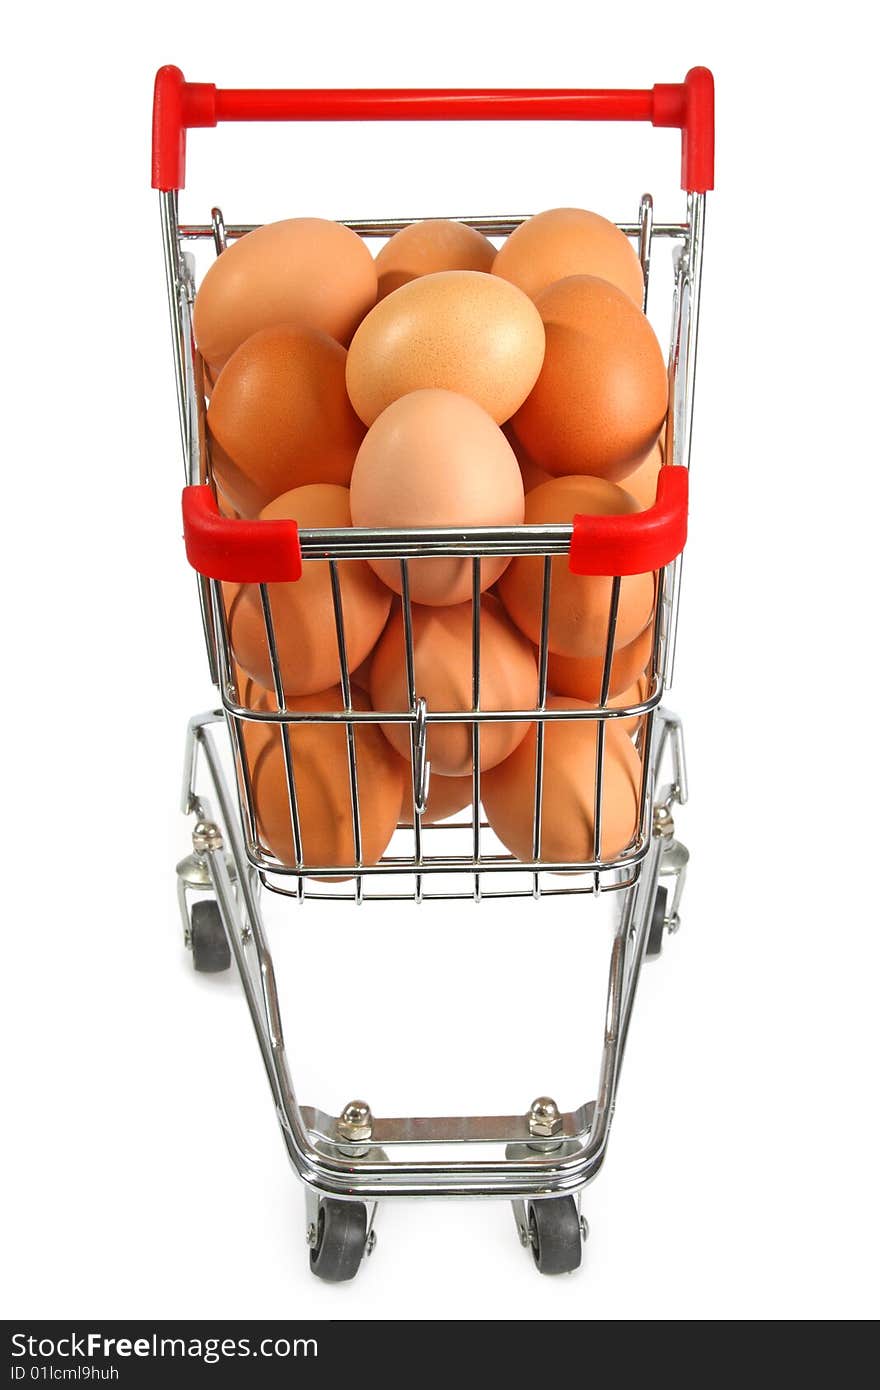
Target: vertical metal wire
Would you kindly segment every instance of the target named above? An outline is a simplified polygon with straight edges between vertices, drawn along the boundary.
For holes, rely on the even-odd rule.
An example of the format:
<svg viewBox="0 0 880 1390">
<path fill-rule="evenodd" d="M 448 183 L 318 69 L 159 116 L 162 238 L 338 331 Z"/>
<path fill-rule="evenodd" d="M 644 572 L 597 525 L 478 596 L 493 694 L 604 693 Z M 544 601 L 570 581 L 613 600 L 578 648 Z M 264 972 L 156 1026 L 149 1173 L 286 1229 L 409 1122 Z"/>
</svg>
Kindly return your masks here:
<svg viewBox="0 0 880 1390">
<path fill-rule="evenodd" d="M 232 720 L 235 733 L 235 743 L 234 747 L 241 783 L 244 793 L 247 827 L 251 845 L 256 848 L 260 843 L 256 817 L 252 778 L 244 736 L 243 721 L 238 716 Z"/>
<path fill-rule="evenodd" d="M 410 713 L 415 717 L 416 707 L 416 694 L 412 616 L 408 560 L 402 559 L 400 563 L 402 619 L 404 636 L 407 695 Z M 422 864 L 422 838 L 421 815 L 425 805 L 423 798 L 427 788 L 420 785 L 422 778 L 417 756 L 416 724 L 410 724 L 410 730 L 414 847 L 416 864 Z M 422 875 L 417 873 L 415 877 L 415 897 L 417 902 L 422 902 Z"/>
<path fill-rule="evenodd" d="M 472 709 L 480 711 L 481 682 L 481 558 L 475 557 L 472 562 Z M 473 829 L 473 860 L 479 864 L 481 855 L 480 834 L 481 764 L 481 727 L 478 721 L 472 723 L 472 807 Z M 480 901 L 480 875 L 475 871 L 473 895 L 476 902 Z"/>
<path fill-rule="evenodd" d="M 705 194 L 688 193 L 688 213 L 689 235 L 687 245 L 687 312 L 685 352 L 683 434 L 680 460 L 688 468 L 690 462 L 693 422 L 699 319 L 699 306 L 701 286 L 705 213 Z"/>
<path fill-rule="evenodd" d="M 160 192 L 160 210 L 167 297 L 170 316 L 179 426 L 186 483 L 198 483 L 199 452 L 192 370 L 192 339 L 184 285 L 183 255 L 179 238 L 177 191 Z M 211 680 L 217 684 L 216 634 L 212 622 L 211 598 L 207 580 L 198 576 L 199 600 Z"/>
<path fill-rule="evenodd" d="M 548 554 L 544 558 L 539 659 L 539 677 L 538 710 L 544 712 L 546 705 L 548 661 L 549 653 L 549 623 L 552 569 L 552 559 Z M 536 724 L 535 788 L 533 822 L 533 859 L 538 860 L 541 856 L 543 776 L 545 721 L 539 720 Z M 540 872 L 535 870 L 533 881 L 533 896 L 537 899 L 540 895 Z"/>
<path fill-rule="evenodd" d="M 233 681 L 229 660 L 231 645 L 222 586 L 219 581 L 209 581 L 214 628 L 220 639 L 217 645 L 219 661 L 219 677 L 223 691 L 228 697 L 234 693 L 235 703 L 243 704 L 242 693 L 239 689 L 237 681 Z M 233 752 L 243 796 L 247 827 L 251 847 L 258 848 L 259 842 L 252 782 L 247 750 L 244 739 L 244 721 L 235 715 L 230 721 L 234 731 Z"/>
<path fill-rule="evenodd" d="M 612 580 L 604 661 L 599 703 L 600 709 L 606 706 L 610 684 L 620 597 L 621 577 L 615 576 Z M 607 719 L 599 719 L 597 724 L 595 789 L 594 820 L 594 860 L 601 861 L 602 796 L 604 773 L 605 740 L 607 723 Z M 595 889 L 598 891 L 598 875 Z"/>
<path fill-rule="evenodd" d="M 294 767 L 289 725 L 281 721 L 278 726 L 281 738 L 296 868 L 303 869 L 303 852 L 299 811 L 295 782 Z M 275 695 L 279 711 L 286 710 L 285 695 L 267 584 L 259 584 L 259 591 Z M 302 879 L 298 887 L 302 892 Z"/>
<path fill-rule="evenodd" d="M 661 664 L 662 658 L 662 648 L 665 636 L 663 616 L 666 605 L 667 567 L 656 572 L 656 591 L 654 615 L 654 624 L 650 668 L 652 676 L 656 674 L 662 676 Z"/>
<path fill-rule="evenodd" d="M 643 300 L 643 312 L 647 312 L 648 295 L 653 229 L 653 200 L 651 195 L 646 193 L 641 197 L 639 212 L 639 234 L 638 253 L 644 281 Z"/>
<path fill-rule="evenodd" d="M 347 656 L 342 600 L 338 570 L 338 561 L 330 560 L 329 567 L 338 654 L 339 658 L 344 709 L 347 714 L 353 713 L 350 679 Z M 362 855 L 361 821 L 359 800 L 355 727 L 350 718 L 345 724 L 346 732 L 355 866 L 361 867 L 363 862 Z M 363 876 L 357 875 L 355 879 L 355 900 L 360 904 L 363 897 Z"/>
<path fill-rule="evenodd" d="M 180 297 L 181 283 L 181 254 L 178 236 L 178 196 L 176 191 L 160 192 L 160 210 L 167 293 L 172 332 L 172 341 L 181 441 L 187 480 L 189 482 L 188 423 L 188 410 L 184 358 L 183 328 Z"/>
<path fill-rule="evenodd" d="M 218 678 L 225 695 L 235 694 L 236 703 L 242 703 L 237 682 L 234 678 L 229 658 L 232 649 L 223 590 L 221 581 L 208 581 L 213 613 L 212 613 L 214 628 L 218 635 L 217 649 L 218 665 Z"/>
<path fill-rule="evenodd" d="M 660 675 L 660 654 L 662 622 L 665 600 L 666 569 L 657 571 L 654 623 L 650 669 L 653 685 L 653 677 Z M 652 708 L 642 719 L 640 755 L 642 763 L 639 802 L 640 809 L 645 808 L 647 799 L 651 791 L 650 777 L 651 740 L 655 712 Z"/>
<path fill-rule="evenodd" d="M 673 462 L 690 468 L 695 391 L 706 200 L 705 194 L 688 193 L 687 216 L 689 232 L 682 262 L 684 272 L 681 282 L 676 282 L 676 330 L 673 350 L 677 363 L 676 382 L 684 381 L 680 401 L 674 402 L 675 445 Z M 673 681 L 683 557 L 679 556 L 675 562 L 672 576 L 667 646 L 664 658 L 664 680 L 669 686 Z M 684 364 L 681 372 L 682 336 L 684 339 Z"/>
</svg>

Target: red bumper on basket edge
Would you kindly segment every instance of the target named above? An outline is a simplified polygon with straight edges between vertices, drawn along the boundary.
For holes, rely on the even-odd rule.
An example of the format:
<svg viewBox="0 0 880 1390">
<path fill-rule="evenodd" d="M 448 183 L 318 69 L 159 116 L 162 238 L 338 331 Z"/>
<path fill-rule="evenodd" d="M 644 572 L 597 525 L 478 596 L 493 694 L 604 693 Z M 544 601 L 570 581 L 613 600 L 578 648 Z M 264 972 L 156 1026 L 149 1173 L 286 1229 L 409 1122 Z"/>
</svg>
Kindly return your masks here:
<svg viewBox="0 0 880 1390">
<path fill-rule="evenodd" d="M 184 487 L 182 501 L 185 546 L 189 564 L 206 578 L 243 583 L 291 582 L 301 578 L 302 560 L 297 523 L 293 520 L 245 520 L 222 517 L 211 489 L 207 484 Z"/>
<path fill-rule="evenodd" d="M 575 515 L 568 567 L 577 575 L 622 576 L 645 573 L 662 568 L 682 553 L 687 537 L 688 471 L 685 467 L 668 465 L 659 469 L 656 501 L 650 509 L 634 514 L 593 516 Z"/>
<path fill-rule="evenodd" d="M 222 517 L 209 485 L 197 485 L 183 489 L 183 515 L 186 552 L 190 565 L 206 578 L 243 583 L 293 582 L 302 576 L 302 559 L 297 523 L 292 520 L 245 520 Z M 574 516 L 569 566 L 574 574 L 604 576 L 641 574 L 664 567 L 683 550 L 687 534 L 688 473 L 684 467 L 665 466 L 659 471 L 656 502 L 649 510 L 628 515 Z"/>
</svg>

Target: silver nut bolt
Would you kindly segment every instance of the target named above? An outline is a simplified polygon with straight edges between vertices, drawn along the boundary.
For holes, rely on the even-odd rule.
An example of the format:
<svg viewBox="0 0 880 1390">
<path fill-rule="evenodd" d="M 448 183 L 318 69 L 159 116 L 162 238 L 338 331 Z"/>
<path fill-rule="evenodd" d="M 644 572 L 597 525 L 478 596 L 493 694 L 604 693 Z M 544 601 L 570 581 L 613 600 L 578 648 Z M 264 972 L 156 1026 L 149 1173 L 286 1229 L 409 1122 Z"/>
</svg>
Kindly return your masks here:
<svg viewBox="0 0 880 1390">
<path fill-rule="evenodd" d="M 310 1249 L 314 1249 L 317 1245 L 317 1226 L 311 1222 L 307 1228 L 306 1239 L 307 1244 Z"/>
<path fill-rule="evenodd" d="M 369 1106 L 366 1102 L 355 1100 L 345 1106 L 336 1126 L 339 1138 L 349 1142 L 357 1142 L 371 1139 L 372 1133 L 372 1114 Z"/>
<path fill-rule="evenodd" d="M 552 1098 L 544 1096 L 536 1099 L 532 1102 L 529 1112 L 529 1131 L 532 1136 L 549 1138 L 558 1134 L 562 1129 L 562 1117 L 555 1102 Z"/>
<path fill-rule="evenodd" d="M 192 835 L 193 850 L 195 854 L 222 849 L 223 843 L 222 837 L 219 827 L 213 822 L 199 821 L 194 828 Z"/>
<path fill-rule="evenodd" d="M 654 833 L 664 839 L 671 839 L 674 834 L 674 820 L 670 809 L 662 804 L 654 807 L 653 824 Z"/>
</svg>

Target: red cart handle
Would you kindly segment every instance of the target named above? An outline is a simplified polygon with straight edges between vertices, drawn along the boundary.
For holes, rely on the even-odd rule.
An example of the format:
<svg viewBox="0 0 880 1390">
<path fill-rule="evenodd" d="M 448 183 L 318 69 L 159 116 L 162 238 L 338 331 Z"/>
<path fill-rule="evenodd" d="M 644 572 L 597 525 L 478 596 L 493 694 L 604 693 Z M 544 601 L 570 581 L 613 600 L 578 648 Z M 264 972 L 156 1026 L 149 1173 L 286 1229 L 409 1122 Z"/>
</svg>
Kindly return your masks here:
<svg viewBox="0 0 880 1390">
<path fill-rule="evenodd" d="M 152 185 L 164 192 L 184 187 L 186 129 L 215 126 L 221 121 L 448 120 L 548 120 L 647 121 L 655 126 L 679 128 L 682 136 L 682 188 L 699 194 L 714 187 L 714 84 L 711 72 L 702 66 L 692 69 L 681 84 L 659 84 L 645 90 L 530 90 L 380 89 L 220 90 L 212 84 L 187 83 L 178 67 L 164 66 L 156 75 L 153 111 Z"/>
<path fill-rule="evenodd" d="M 242 583 L 293 582 L 302 576 L 302 557 L 297 524 L 294 520 L 245 520 L 222 517 L 210 486 L 203 484 L 183 489 L 183 514 L 186 551 L 190 565 L 207 578 Z M 664 466 L 659 470 L 656 503 L 643 512 L 626 515 L 575 516 L 569 554 L 569 568 L 578 575 L 619 576 L 646 573 L 663 567 L 683 551 L 687 533 L 688 471 L 680 466 Z"/>
</svg>

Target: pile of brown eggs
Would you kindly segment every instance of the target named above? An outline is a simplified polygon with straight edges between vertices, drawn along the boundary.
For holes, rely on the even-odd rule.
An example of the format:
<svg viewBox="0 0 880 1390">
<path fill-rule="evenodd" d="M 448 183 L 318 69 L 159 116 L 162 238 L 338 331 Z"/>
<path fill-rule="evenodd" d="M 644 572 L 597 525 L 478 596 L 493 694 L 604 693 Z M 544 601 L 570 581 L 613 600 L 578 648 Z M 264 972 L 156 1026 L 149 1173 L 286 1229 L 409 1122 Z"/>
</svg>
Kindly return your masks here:
<svg viewBox="0 0 880 1390">
<path fill-rule="evenodd" d="M 374 258 L 363 239 L 340 224 L 304 217 L 265 225 L 230 245 L 207 272 L 195 300 L 194 332 L 204 366 L 211 467 L 218 503 L 227 516 L 295 519 L 302 528 L 503 526 L 570 522 L 574 514 L 632 513 L 653 503 L 668 399 L 664 356 L 642 308 L 643 274 L 631 242 L 611 223 L 589 211 L 556 208 L 525 221 L 498 250 L 476 230 L 454 222 L 424 221 L 396 233 Z M 543 560 L 492 558 L 481 561 L 481 709 L 529 710 L 537 704 Z M 469 559 L 414 559 L 409 565 L 416 691 L 432 711 L 472 710 L 472 567 Z M 398 561 L 341 561 L 339 575 L 354 708 L 410 712 Z M 329 565 L 310 560 L 299 583 L 268 586 L 286 707 L 309 712 L 344 708 Z M 337 724 L 289 724 L 305 867 L 352 864 L 354 853 L 345 728 Z M 548 706 L 595 705 L 600 696 L 611 579 L 574 576 L 563 557 L 553 560 Z M 597 721 L 559 721 L 545 724 L 541 858 L 557 863 L 592 860 Z M 536 725 L 525 721 L 483 723 L 480 740 L 481 793 L 489 823 L 514 856 L 531 861 Z M 362 864 L 378 862 L 399 822 L 413 819 L 409 723 L 356 726 Z M 250 723 L 244 733 L 259 833 L 279 862 L 296 864 L 283 750 L 278 727 Z M 622 580 L 609 702 L 622 707 L 645 699 L 652 640 L 654 576 L 636 575 Z M 259 588 L 225 585 L 230 643 L 241 674 L 239 701 L 251 709 L 277 710 Z M 624 720 L 607 726 L 602 811 L 602 859 L 620 854 L 635 834 L 641 765 Z M 472 798 L 472 725 L 431 724 L 427 752 L 431 767 L 427 825 L 457 813 Z"/>
</svg>

